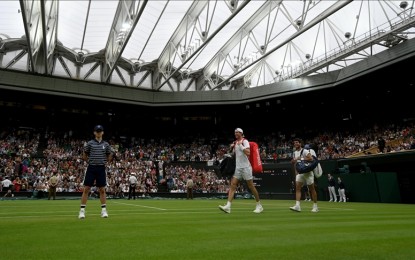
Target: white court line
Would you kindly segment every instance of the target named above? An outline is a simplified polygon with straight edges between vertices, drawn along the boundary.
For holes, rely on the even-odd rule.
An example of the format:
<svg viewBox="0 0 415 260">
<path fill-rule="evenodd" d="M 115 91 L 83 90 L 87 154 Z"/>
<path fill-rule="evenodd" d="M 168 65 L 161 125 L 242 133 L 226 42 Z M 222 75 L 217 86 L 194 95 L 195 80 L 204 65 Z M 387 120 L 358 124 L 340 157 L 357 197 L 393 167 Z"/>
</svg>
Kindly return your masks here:
<svg viewBox="0 0 415 260">
<path fill-rule="evenodd" d="M 346 211 L 353 211 L 357 209 L 347 208 L 336 208 L 322 207 L 324 208 L 319 207 L 319 209 L 330 210 Z"/>
<path fill-rule="evenodd" d="M 174 214 L 178 215 L 183 214 L 208 214 L 225 215 L 229 215 L 222 212 L 218 210 L 215 210 L 211 211 L 207 211 L 209 212 L 203 211 L 198 212 L 194 211 L 170 212 L 166 213 L 156 212 L 142 212 L 130 211 L 128 215 L 162 215 L 160 214 L 166 215 L 170 215 Z M 45 215 L 39 214 L 41 215 L 28 215 L 24 216 L 20 215 L 0 216 L 0 219 L 10 219 L 23 218 L 21 219 L 28 218 L 34 218 L 55 217 L 69 217 L 78 218 L 78 214 L 65 214 L 49 215 Z M 109 213 L 109 218 L 110 218 L 114 216 L 127 216 L 123 213 L 113 213 L 111 210 Z M 90 216 L 100 217 L 100 213 L 87 213 L 87 218 Z M 244 210 L 235 210 L 241 212 Z"/>
<path fill-rule="evenodd" d="M 171 209 L 168 213 L 154 212 L 140 212 L 124 210 L 118 211 L 109 211 L 110 219 L 112 215 L 113 216 L 125 216 L 126 211 L 129 215 L 154 215 L 165 214 L 169 215 L 173 214 L 177 215 L 184 214 L 204 214 L 227 215 L 236 215 L 234 214 L 226 214 L 221 211 L 213 208 L 209 208 L 209 210 L 202 210 L 198 211 L 186 209 Z M 0 215 L 0 219 L 14 219 L 19 218 L 23 219 L 28 218 L 33 218 L 56 217 L 70 217 L 77 218 L 77 212 L 69 214 L 62 214 L 50 215 L 40 214 L 46 212 L 34 212 L 37 213 L 41 213 L 38 215 L 3 215 L 5 216 Z M 238 213 L 250 212 L 250 209 L 245 207 L 236 207 L 231 210 Z M 323 211 L 353 211 L 357 209 L 328 208 L 323 208 Z M 119 204 L 125 204 L 123 205 L 142 207 L 156 209 L 162 211 L 166 211 L 167 209 L 137 205 L 125 203 L 116 203 Z M 275 207 L 275 206 L 268 210 L 275 213 L 275 212 L 280 211 L 280 207 Z M 91 216 L 97 217 L 101 215 L 98 213 L 87 213 L 87 217 Z M 263 215 L 261 214 L 252 214 L 254 216 Z M 59 213 L 64 213 L 64 211 L 60 211 Z M 284 209 L 288 209 L 285 206 Z M 119 213 L 123 211 L 125 213 Z M 314 214 L 317 216 L 320 214 Z M 266 212 L 263 213 L 266 214 Z"/>
<path fill-rule="evenodd" d="M 322 207 L 318 204 L 319 209 L 327 210 L 331 210 L 348 211 L 353 211 L 357 209 L 350 208 L 346 208 L 328 207 Z M 264 208 L 264 211 L 269 207 L 273 209 L 278 208 L 278 209 L 281 208 L 285 209 L 288 207 L 286 206 L 273 204 L 265 203 L 261 203 Z M 255 207 L 255 201 L 254 203 L 242 202 L 237 202 L 236 205 L 254 205 Z M 301 204 L 301 208 L 311 208 L 312 204 L 307 204 L 306 202 L 303 204 Z M 306 207 L 303 206 L 306 205 Z M 234 205 L 233 203 L 232 205 Z"/>
<path fill-rule="evenodd" d="M 159 210 L 168 210 L 166 209 L 161 208 L 146 206 L 134 204 L 126 203 L 113 202 L 113 204 L 118 204 L 132 206 L 138 207 L 149 208 Z"/>
</svg>

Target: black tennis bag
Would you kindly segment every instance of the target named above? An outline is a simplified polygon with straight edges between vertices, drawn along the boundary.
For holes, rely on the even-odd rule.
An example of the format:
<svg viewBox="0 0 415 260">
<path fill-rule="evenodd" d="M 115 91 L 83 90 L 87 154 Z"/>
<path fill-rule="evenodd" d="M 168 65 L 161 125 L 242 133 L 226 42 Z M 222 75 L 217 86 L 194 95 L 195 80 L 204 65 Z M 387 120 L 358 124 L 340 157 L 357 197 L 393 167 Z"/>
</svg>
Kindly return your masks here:
<svg viewBox="0 0 415 260">
<path fill-rule="evenodd" d="M 220 162 L 219 167 L 220 174 L 223 176 L 231 176 L 234 174 L 236 165 L 236 160 L 235 156 L 232 156 L 228 155 L 230 156 L 225 156 L 223 160 Z"/>
</svg>

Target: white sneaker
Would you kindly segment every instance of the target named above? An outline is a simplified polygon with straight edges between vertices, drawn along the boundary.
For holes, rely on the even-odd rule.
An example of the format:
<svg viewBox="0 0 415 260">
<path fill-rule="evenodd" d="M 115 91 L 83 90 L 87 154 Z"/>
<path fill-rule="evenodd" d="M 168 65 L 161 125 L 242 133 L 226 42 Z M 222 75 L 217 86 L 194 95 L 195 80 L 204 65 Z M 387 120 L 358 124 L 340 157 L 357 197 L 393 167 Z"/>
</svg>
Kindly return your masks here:
<svg viewBox="0 0 415 260">
<path fill-rule="evenodd" d="M 84 219 L 85 217 L 85 209 L 81 209 L 79 213 L 78 219 L 79 218 L 80 219 Z"/>
<path fill-rule="evenodd" d="M 254 211 L 252 212 L 256 213 L 260 213 L 264 210 L 263 209 L 262 205 L 257 205 Z"/>
<path fill-rule="evenodd" d="M 329 200 L 329 202 L 333 202 L 333 200 Z"/>
<path fill-rule="evenodd" d="M 231 213 L 231 209 L 230 206 L 225 206 L 227 205 L 223 206 L 221 206 L 220 204 L 219 209 L 225 212 L 226 213 Z"/>
<path fill-rule="evenodd" d="M 314 208 L 310 211 L 314 213 L 320 212 L 319 211 L 318 207 L 312 207 Z"/>
<path fill-rule="evenodd" d="M 290 210 L 298 212 L 301 212 L 301 210 L 300 206 L 296 205 L 291 207 L 290 206 Z"/>
<path fill-rule="evenodd" d="M 106 208 L 102 209 L 101 213 L 101 217 L 104 218 L 108 218 L 108 214 L 106 209 L 104 209 Z"/>
</svg>

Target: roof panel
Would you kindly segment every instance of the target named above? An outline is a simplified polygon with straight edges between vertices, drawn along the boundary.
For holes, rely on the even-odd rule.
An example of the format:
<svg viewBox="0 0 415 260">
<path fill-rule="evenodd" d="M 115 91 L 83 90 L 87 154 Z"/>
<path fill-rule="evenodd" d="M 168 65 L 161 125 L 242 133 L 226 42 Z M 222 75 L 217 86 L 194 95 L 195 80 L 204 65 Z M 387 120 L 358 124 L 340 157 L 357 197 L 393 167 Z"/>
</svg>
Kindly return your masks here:
<svg viewBox="0 0 415 260">
<path fill-rule="evenodd" d="M 146 53 L 147 62 L 158 58 L 158 54 L 149 55 L 147 49 L 150 46 L 146 45 L 148 38 L 152 36 L 155 37 L 155 34 L 151 35 L 153 29 L 157 24 L 158 19 L 162 13 L 163 9 L 167 3 L 167 1 L 149 1 L 146 6 L 144 11 L 139 20 L 136 26 L 134 31 L 131 36 L 129 41 L 126 46 L 123 53 L 123 57 L 134 61 L 139 59 L 143 60 L 142 53 Z"/>
<path fill-rule="evenodd" d="M 145 9 L 144 13 L 140 18 L 122 56 L 128 59 L 139 59 L 146 62 L 150 62 L 158 59 L 164 48 L 189 7 L 192 3 L 192 1 L 149 1 Z M 164 7 L 165 9 L 163 15 L 162 14 Z"/>
<path fill-rule="evenodd" d="M 185 13 L 191 5 L 193 1 L 169 1 L 165 11 L 153 33 L 143 54 L 142 59 L 146 61 L 152 61 L 158 59 L 161 53 L 170 39 L 175 30 L 183 18 Z"/>
<path fill-rule="evenodd" d="M 259 7 L 263 5 L 264 1 L 251 1 L 245 8 L 240 11 L 240 13 L 226 24 L 218 33 L 192 62 L 191 66 L 192 70 L 196 70 L 204 67 L 221 48 L 239 29 L 255 12 Z M 218 12 L 215 16 L 212 22 L 212 32 L 222 24 L 231 15 L 231 11 L 229 10 L 224 2 L 218 2 Z"/>
<path fill-rule="evenodd" d="M 25 35 L 24 27 L 23 22 L 22 15 L 20 9 L 20 5 L 18 1 L 0 1 L 0 38 L 19 38 Z"/>
<path fill-rule="evenodd" d="M 258 82 L 250 86 L 270 83 L 277 78 L 276 71 L 287 74 L 324 60 L 340 51 L 347 51 L 349 55 L 327 62 L 323 70 L 320 65 L 308 75 L 346 66 L 414 37 L 415 15 L 413 11 L 415 0 L 407 1 L 353 1 L 309 28 L 306 26 L 314 20 L 325 16 L 325 12 L 333 5 L 347 3 L 347 1 L 294 1 L 284 0 L 280 6 L 274 8 L 269 17 L 265 16 L 256 27 L 249 27 L 250 33 L 242 34 L 240 41 L 229 45 L 224 54 L 227 58 L 215 60 L 215 72 L 221 70 L 219 74 L 207 80 L 237 79 L 241 77 L 247 78 L 254 74 L 251 79 Z M 228 6 L 229 0 L 208 1 L 209 8 L 205 7 L 197 18 L 196 32 L 192 26 L 186 35 L 186 43 L 183 39 L 176 47 L 181 50 L 175 54 L 176 59 L 170 59 L 174 66 L 180 66 L 182 70 L 174 75 L 169 74 L 175 68 L 164 68 L 168 62 L 160 64 L 160 71 L 165 74 L 161 81 L 168 77 L 172 87 L 165 85 L 158 90 L 165 91 L 176 91 L 176 84 L 178 92 L 186 89 L 188 78 L 183 80 L 179 77 L 211 77 L 206 74 L 190 73 L 203 69 L 251 17 L 256 18 L 263 17 L 264 12 L 255 16 L 255 12 L 267 1 L 259 0 L 246 2 L 239 0 L 238 5 L 247 4 L 235 17 L 225 24 L 232 13 Z M 77 1 L 59 1 L 58 41 L 76 53 L 67 53 L 67 49 L 59 47 L 59 52 L 74 77 L 77 68 L 86 58 L 86 63 L 81 68 L 81 79 L 85 76 L 91 68 L 96 68 L 87 79 L 100 81 L 101 62 L 105 59 L 99 52 L 106 47 L 119 1 L 107 0 Z M 148 2 L 122 53 L 122 58 L 134 61 L 138 59 L 150 62 L 158 59 L 194 1 L 170 0 L 148 1 Z M 0 1 L 0 54 L 2 54 L 2 68 L 10 64 L 9 69 L 27 69 L 28 55 L 21 51 L 27 49 L 26 42 L 18 39 L 25 35 L 25 31 L 19 1 L 15 1 Z M 134 76 L 133 85 L 137 85 L 141 77 L 132 74 L 149 75 L 141 85 L 148 85 L 157 81 L 157 75 L 147 73 L 146 69 L 153 71 L 154 67 L 146 66 L 139 68 L 129 66 L 124 59 L 119 59 L 117 65 L 122 71 L 124 78 L 129 72 Z M 192 59 L 182 66 L 184 59 L 180 52 L 191 48 L 193 53 L 203 43 L 200 34 L 210 26 L 208 37 L 221 27 L 219 32 Z M 363 46 L 358 50 L 348 51 L 362 41 L 369 41 L 370 46 Z M 55 75 L 67 76 L 63 68 L 59 63 L 55 69 Z M 369 36 L 387 32 L 387 37 L 371 40 Z M 82 49 L 90 55 L 82 57 L 75 54 Z M 197 89 L 216 89 L 213 82 L 213 86 L 197 86 Z M 195 82 L 202 84 L 206 79 L 197 78 Z M 258 47 L 264 44 L 267 48 L 263 51 L 259 51 Z M 241 58 L 251 60 L 241 65 Z M 43 36 L 39 33 L 36 40 L 41 41 Z M 345 37 L 346 32 L 351 34 L 349 38 Z M 196 90 L 193 85 L 187 90 Z M 299 19 L 302 22 L 300 26 L 296 23 Z M 400 26 L 401 30 L 391 31 Z M 228 83 L 223 89 L 230 88 Z M 232 66 L 238 62 L 238 67 Z M 181 39 L 175 39 L 176 43 Z"/>
<path fill-rule="evenodd" d="M 88 13 L 88 1 L 59 1 L 59 10 L 58 33 L 57 38 L 63 45 L 71 49 L 76 49 L 80 50 L 82 45 L 82 41 L 84 29 L 85 24 Z"/>
<path fill-rule="evenodd" d="M 84 48 L 92 52 L 98 52 L 106 47 L 106 45 L 109 35 L 113 21 L 118 4 L 118 1 L 92 1 L 86 31 L 85 37 Z M 83 30 L 83 28 L 79 28 L 79 30 Z"/>
</svg>

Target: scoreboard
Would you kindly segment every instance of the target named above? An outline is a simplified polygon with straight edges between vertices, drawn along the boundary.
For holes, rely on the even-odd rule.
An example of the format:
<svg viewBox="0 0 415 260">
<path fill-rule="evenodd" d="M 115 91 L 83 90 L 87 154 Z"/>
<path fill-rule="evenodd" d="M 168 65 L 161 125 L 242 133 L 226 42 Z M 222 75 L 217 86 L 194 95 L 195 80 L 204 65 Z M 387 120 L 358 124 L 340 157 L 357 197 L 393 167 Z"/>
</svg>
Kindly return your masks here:
<svg viewBox="0 0 415 260">
<path fill-rule="evenodd" d="M 263 164 L 263 173 L 254 174 L 253 182 L 259 193 L 269 192 L 276 193 L 291 193 L 294 186 L 295 178 L 293 172 L 292 164 L 287 162 L 282 163 L 274 164 Z"/>
</svg>

